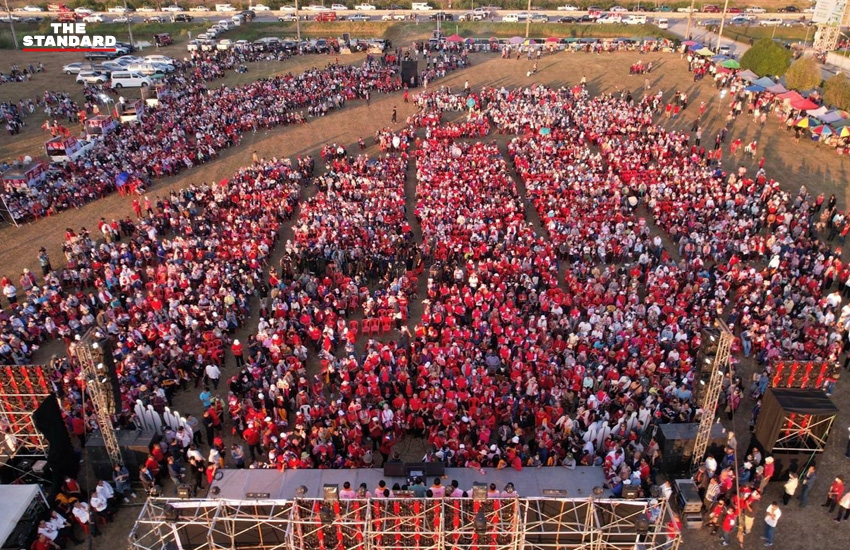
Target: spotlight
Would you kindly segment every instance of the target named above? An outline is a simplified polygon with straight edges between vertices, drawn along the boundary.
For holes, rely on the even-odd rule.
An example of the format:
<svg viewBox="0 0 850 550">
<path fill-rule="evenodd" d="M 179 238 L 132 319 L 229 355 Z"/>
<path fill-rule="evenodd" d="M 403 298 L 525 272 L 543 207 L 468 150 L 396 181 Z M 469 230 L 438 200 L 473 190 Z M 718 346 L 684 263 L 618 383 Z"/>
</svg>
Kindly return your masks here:
<svg viewBox="0 0 850 550">
<path fill-rule="evenodd" d="M 704 381 L 706 380 L 700 380 L 699 382 L 701 386 L 704 386 L 706 382 Z"/>
<path fill-rule="evenodd" d="M 325 484 L 323 488 L 324 501 L 328 502 L 339 501 L 339 486 L 336 484 Z"/>
<path fill-rule="evenodd" d="M 184 484 L 180 484 L 177 489 L 177 494 L 180 499 L 187 499 L 191 498 L 191 486 Z"/>
<path fill-rule="evenodd" d="M 97 342 L 93 342 L 92 344 L 92 348 L 94 349 L 98 349 L 99 348 L 99 344 Z"/>
<path fill-rule="evenodd" d="M 486 516 L 483 510 L 479 510 L 474 517 L 474 529 L 477 534 L 486 534 L 487 528 L 487 521 Z"/>
</svg>

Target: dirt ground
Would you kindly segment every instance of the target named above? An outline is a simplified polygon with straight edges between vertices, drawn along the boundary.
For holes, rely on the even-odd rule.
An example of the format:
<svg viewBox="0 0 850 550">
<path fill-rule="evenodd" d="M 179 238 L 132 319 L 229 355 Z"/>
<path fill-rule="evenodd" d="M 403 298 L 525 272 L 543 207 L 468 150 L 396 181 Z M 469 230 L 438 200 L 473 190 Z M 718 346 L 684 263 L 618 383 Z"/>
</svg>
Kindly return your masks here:
<svg viewBox="0 0 850 550">
<path fill-rule="evenodd" d="M 355 151 L 357 138 L 371 136 L 377 129 L 389 125 L 392 107 L 397 105 L 401 122 L 414 108 L 403 103 L 400 95 L 374 97 L 370 105 L 354 102 L 341 111 L 298 127 L 286 127 L 246 136 L 240 146 L 224 152 L 217 160 L 167 180 L 158 181 L 149 194 L 153 196 L 196 182 L 214 182 L 249 162 L 254 149 L 262 156 L 290 156 L 312 154 L 318 159 L 318 149 L 323 143 L 338 142 Z M 584 74 L 593 93 L 628 90 L 641 95 L 645 77 L 628 76 L 628 67 L 640 57 L 636 54 L 614 54 L 598 55 L 559 53 L 542 59 L 539 73 L 532 78 L 525 76 L 530 63 L 481 55 L 473 58 L 474 67 L 451 75 L 437 84 L 460 88 L 466 79 L 474 89 L 483 85 L 514 87 L 536 83 L 556 86 L 577 83 Z M 850 204 L 850 197 L 844 183 L 847 179 L 847 160 L 810 142 L 794 143 L 773 118 L 763 129 L 743 118 L 733 126 L 727 144 L 739 136 L 745 143 L 755 137 L 765 155 L 767 172 L 788 190 L 796 193 L 802 183 L 815 192 L 836 193 L 841 208 Z M 847 546 L 846 525 L 835 525 L 820 506 L 833 475 L 847 474 L 848 463 L 844 456 L 850 412 L 842 409 L 825 453 L 818 460 L 820 475 L 807 510 L 801 510 L 792 502 L 779 522 L 775 547 L 781 550 L 808 548 L 816 532 L 818 544 L 823 550 Z M 3 273 L 15 278 L 24 267 L 37 268 L 35 253 L 39 246 L 47 246 L 55 267 L 62 265 L 61 244 L 64 227 L 92 226 L 101 216 L 109 218 L 131 214 L 131 198 L 115 196 L 19 228 L 7 227 L 0 229 L 0 263 Z M 720 105 L 719 93 L 706 82 L 693 83 L 683 61 L 675 54 L 652 54 L 641 58 L 657 67 L 649 77 L 652 90 L 664 89 L 666 99 L 677 90 L 687 90 L 691 105 L 671 127 L 688 130 L 701 100 L 708 104 L 710 117 L 702 139 L 711 143 L 727 104 Z M 123 546 L 137 511 L 133 507 L 120 513 L 115 524 L 107 527 L 106 534 L 93 542 L 96 548 Z M 720 542 L 701 531 L 685 531 L 685 548 L 707 548 Z M 173 407 L 184 413 L 198 413 L 200 409 L 196 391 L 179 394 Z M 747 442 L 747 423 L 752 402 L 744 402 L 733 424 L 742 444 Z M 407 183 L 408 212 L 412 211 L 415 187 L 414 169 L 412 160 Z M 68 89 L 67 75 L 55 80 L 42 76 L 44 89 Z M 747 536 L 746 546 L 760 545 L 763 510 L 757 516 L 755 534 Z M 424 450 L 418 441 L 405 441 L 400 444 L 405 455 L 413 457 Z M 842 380 L 833 399 L 838 405 L 847 401 L 850 390 Z M 780 497 L 781 485 L 772 483 L 763 500 L 769 502 Z M 738 164 L 729 158 L 727 146 L 724 167 L 732 170 Z M 8 142 L 0 141 L 0 159 L 7 156 Z M 241 337 L 255 328 L 252 321 L 236 336 Z M 297 70 L 298 59 L 291 67 L 281 64 L 280 71 Z M 13 89 L 14 84 L 0 88 L 0 98 Z M 235 371 L 234 365 L 228 365 L 223 374 L 230 377 Z M 291 236 L 289 223 L 283 228 L 283 240 Z M 415 321 L 422 309 L 417 305 L 410 318 Z M 745 163 L 754 172 L 753 162 Z M 315 191 L 307 190 L 305 199 Z"/>
</svg>

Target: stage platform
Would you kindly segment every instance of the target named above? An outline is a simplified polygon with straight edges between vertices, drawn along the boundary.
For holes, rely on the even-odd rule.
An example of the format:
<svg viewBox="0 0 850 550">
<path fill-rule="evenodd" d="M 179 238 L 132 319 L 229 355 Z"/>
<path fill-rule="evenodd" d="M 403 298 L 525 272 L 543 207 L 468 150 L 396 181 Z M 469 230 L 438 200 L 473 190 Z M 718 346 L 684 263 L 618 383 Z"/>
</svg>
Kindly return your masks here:
<svg viewBox="0 0 850 550">
<path fill-rule="evenodd" d="M 233 499 L 244 499 L 248 493 L 268 494 L 270 499 L 294 499 L 296 487 L 307 486 L 307 498 L 322 498 L 322 489 L 325 484 L 335 484 L 342 488 L 344 482 L 349 481 L 354 489 L 364 482 L 371 493 L 382 478 L 390 488 L 397 482 L 403 485 L 405 477 L 385 477 L 381 468 L 336 470 L 304 469 L 283 471 L 260 469 L 224 469 L 219 471 L 223 476 L 212 484 L 221 490 L 214 498 Z M 474 483 L 495 483 L 500 492 L 508 482 L 513 483 L 517 493 L 523 497 L 542 497 L 544 489 L 566 490 L 569 498 L 586 497 L 591 496 L 594 487 L 603 487 L 604 477 L 601 467 L 578 467 L 574 470 L 558 467 L 538 468 L 529 468 L 519 471 L 509 468 L 500 470 L 486 469 L 484 474 L 468 468 L 447 468 L 441 484 L 448 485 L 456 478 L 461 489 L 470 491 Z M 425 486 L 430 486 L 434 480 L 427 477 Z M 611 493 L 606 489 L 603 495 L 608 497 Z"/>
</svg>

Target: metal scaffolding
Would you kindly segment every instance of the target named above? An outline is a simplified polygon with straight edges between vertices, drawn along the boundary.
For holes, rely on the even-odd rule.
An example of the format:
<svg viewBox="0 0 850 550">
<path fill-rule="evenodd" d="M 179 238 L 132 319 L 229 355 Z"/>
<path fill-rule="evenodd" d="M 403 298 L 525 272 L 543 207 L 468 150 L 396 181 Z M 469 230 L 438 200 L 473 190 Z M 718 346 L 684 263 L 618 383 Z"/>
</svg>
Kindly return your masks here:
<svg viewBox="0 0 850 550">
<path fill-rule="evenodd" d="M 226 549 L 270 550 L 294 548 L 302 550 L 562 550 L 678 550 L 682 538 L 677 530 L 668 528 L 673 514 L 665 500 L 660 498 L 657 516 L 650 512 L 651 502 L 645 499 L 631 500 L 587 497 L 569 498 L 534 497 L 513 499 L 424 499 L 410 498 L 331 500 L 313 499 L 274 500 L 186 500 L 155 498 L 147 500 L 129 537 L 129 550 L 211 550 Z"/>
<path fill-rule="evenodd" d="M 81 339 L 74 344 L 74 354 L 81 366 L 81 375 L 86 384 L 86 388 L 92 404 L 97 424 L 110 460 L 113 465 L 123 465 L 124 463 L 113 424 L 113 417 L 116 411 L 116 400 L 121 396 L 114 396 L 110 384 L 104 364 L 104 351 L 98 340 L 102 340 L 98 329 L 91 329 Z"/>
<path fill-rule="evenodd" d="M 0 444 L 0 456 L 43 457 L 47 454 L 48 443 L 41 432 L 33 425 L 32 416 L 43 400 L 51 395 L 53 389 L 47 372 L 48 367 L 39 365 L 0 366 L 0 430 L 3 434 L 3 440 Z"/>
<path fill-rule="evenodd" d="M 731 357 L 731 348 L 734 337 L 726 324 L 720 320 L 716 321 L 719 331 L 719 335 L 709 334 L 710 343 L 702 343 L 712 350 L 708 353 L 715 353 L 711 366 L 710 375 L 703 394 L 702 405 L 703 412 L 694 444 L 692 459 L 692 469 L 696 470 L 702 462 L 707 450 L 711 435 L 711 430 L 716 418 L 716 411 L 722 386 L 724 374 L 729 369 Z M 710 357 L 706 357 L 707 362 Z"/>
</svg>

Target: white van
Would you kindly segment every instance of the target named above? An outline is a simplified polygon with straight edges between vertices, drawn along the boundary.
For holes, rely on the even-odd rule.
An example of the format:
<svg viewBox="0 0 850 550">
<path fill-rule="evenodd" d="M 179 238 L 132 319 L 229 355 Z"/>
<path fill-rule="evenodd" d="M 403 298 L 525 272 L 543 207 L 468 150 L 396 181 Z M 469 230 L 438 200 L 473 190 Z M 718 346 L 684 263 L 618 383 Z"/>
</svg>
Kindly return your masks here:
<svg viewBox="0 0 850 550">
<path fill-rule="evenodd" d="M 660 29 L 664 30 L 669 29 L 669 23 L 668 19 L 664 18 L 661 18 L 657 20 L 657 27 Z"/>
<path fill-rule="evenodd" d="M 416 11 L 428 11 L 434 9 L 426 2 L 413 2 L 411 5 L 411 10 Z"/>
<path fill-rule="evenodd" d="M 235 7 L 228 3 L 229 4 L 216 4 L 215 7 L 215 11 L 220 12 L 231 12 L 236 11 Z"/>
<path fill-rule="evenodd" d="M 119 89 L 125 87 L 146 87 L 151 85 L 151 79 L 148 77 L 136 72 L 128 72 L 113 72 L 111 75 L 111 84 L 114 89 Z"/>
<path fill-rule="evenodd" d="M 647 15 L 628 15 L 622 22 L 629 25 L 641 25 L 647 23 Z"/>
</svg>

